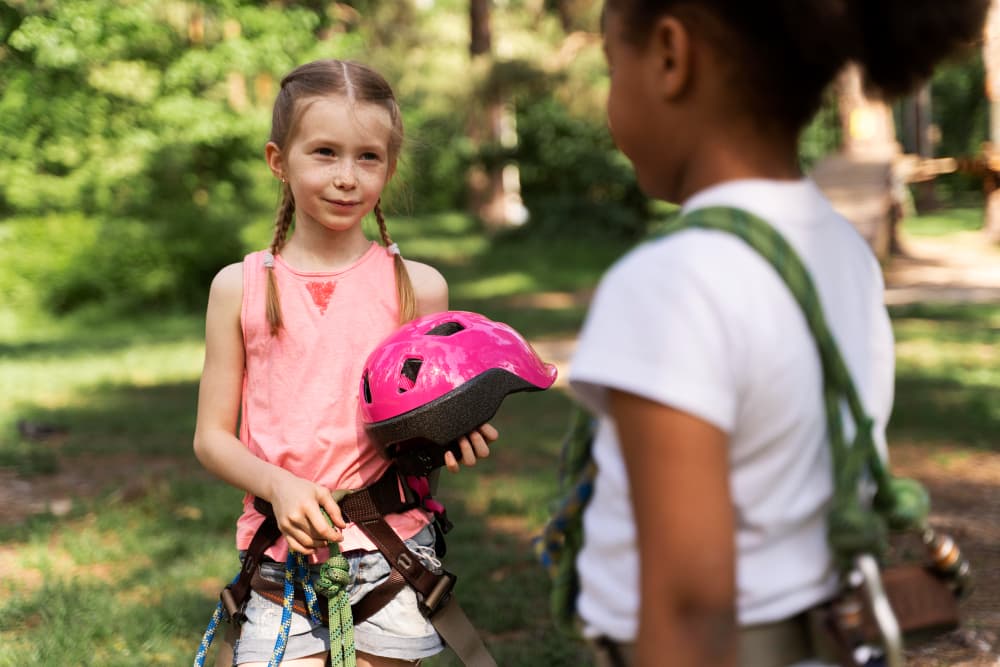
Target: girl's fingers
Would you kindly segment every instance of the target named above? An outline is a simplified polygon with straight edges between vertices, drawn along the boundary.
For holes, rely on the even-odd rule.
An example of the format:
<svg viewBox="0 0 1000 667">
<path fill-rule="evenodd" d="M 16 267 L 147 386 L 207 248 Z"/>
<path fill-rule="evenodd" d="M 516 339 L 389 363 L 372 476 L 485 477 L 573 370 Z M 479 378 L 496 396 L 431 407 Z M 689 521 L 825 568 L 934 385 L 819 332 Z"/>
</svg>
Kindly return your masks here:
<svg viewBox="0 0 1000 667">
<path fill-rule="evenodd" d="M 497 438 L 489 438 L 487 434 L 484 434 L 482 428 L 469 435 L 469 440 L 473 455 L 477 458 L 485 458 L 490 455 L 489 442 Z M 495 429 L 492 430 L 495 434 Z"/>
<path fill-rule="evenodd" d="M 301 530 L 297 529 L 293 531 L 285 532 L 284 535 L 289 548 L 294 551 L 308 555 L 311 555 L 314 551 L 314 540 Z"/>
<path fill-rule="evenodd" d="M 324 514 L 319 505 L 317 505 L 309 511 L 310 531 L 316 540 L 323 542 L 340 542 L 343 538 L 340 529 L 335 525 L 331 525 Z M 339 508 L 334 511 L 338 518 L 340 517 Z M 332 521 L 335 516 L 326 510 Z M 337 508 L 334 502 L 332 507 Z M 323 509 L 326 509 L 325 504 Z"/>
<path fill-rule="evenodd" d="M 326 512 L 333 524 L 337 529 L 342 529 L 346 527 L 346 521 L 343 517 L 340 507 L 329 492 L 320 498 L 320 504 Z"/>
<path fill-rule="evenodd" d="M 485 424 L 466 436 L 461 437 L 458 441 L 459 455 L 457 456 L 451 451 L 446 451 L 444 458 L 445 465 L 450 472 L 458 472 L 460 463 L 466 466 L 474 466 L 479 458 L 485 458 L 490 455 L 489 442 L 496 440 L 498 436 L 496 429 L 489 424 Z"/>
<path fill-rule="evenodd" d="M 487 422 L 478 428 L 477 430 L 487 442 L 495 441 L 499 436 L 497 429 Z"/>
<path fill-rule="evenodd" d="M 459 472 L 460 467 L 453 452 L 449 450 L 445 452 L 444 457 L 444 463 L 449 472 L 455 473 Z"/>
</svg>

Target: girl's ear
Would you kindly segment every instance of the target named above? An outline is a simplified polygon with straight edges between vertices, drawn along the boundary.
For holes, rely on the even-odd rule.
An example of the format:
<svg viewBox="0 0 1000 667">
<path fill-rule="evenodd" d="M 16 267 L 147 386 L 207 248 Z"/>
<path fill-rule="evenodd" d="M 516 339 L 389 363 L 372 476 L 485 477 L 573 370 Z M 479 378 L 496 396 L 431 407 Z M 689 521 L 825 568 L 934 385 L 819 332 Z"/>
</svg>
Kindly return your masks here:
<svg viewBox="0 0 1000 667">
<path fill-rule="evenodd" d="M 685 91 L 690 81 L 692 60 L 692 52 L 691 33 L 685 24 L 675 16 L 665 15 L 657 20 L 653 28 L 646 52 L 648 56 L 653 87 L 664 100 L 674 99 Z"/>
<path fill-rule="evenodd" d="M 268 142 L 265 147 L 265 157 L 268 165 L 275 177 L 284 183 L 285 179 L 283 157 L 280 149 L 276 143 L 272 142 Z"/>
</svg>

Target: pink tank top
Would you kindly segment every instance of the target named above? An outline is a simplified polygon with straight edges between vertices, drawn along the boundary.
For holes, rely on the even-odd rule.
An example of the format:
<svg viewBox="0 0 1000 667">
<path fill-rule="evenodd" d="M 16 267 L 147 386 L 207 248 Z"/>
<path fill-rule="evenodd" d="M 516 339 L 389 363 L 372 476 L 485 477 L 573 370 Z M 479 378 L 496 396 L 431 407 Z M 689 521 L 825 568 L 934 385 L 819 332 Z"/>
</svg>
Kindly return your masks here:
<svg viewBox="0 0 1000 667">
<path fill-rule="evenodd" d="M 241 318 L 245 352 L 240 439 L 256 456 L 331 489 L 360 489 L 377 480 L 388 466 L 364 433 L 359 414 L 359 383 L 366 358 L 377 343 L 398 327 L 398 301 L 392 257 L 374 241 L 368 251 L 351 266 L 336 272 L 300 272 L 287 265 L 280 256 L 275 257 L 274 270 L 280 298 L 283 328 L 276 337 L 271 335 L 266 318 L 267 271 L 262 250 L 246 256 L 243 263 L 243 297 Z M 236 548 L 246 549 L 264 517 L 252 508 L 252 496 L 244 497 L 244 511 L 237 523 Z M 422 510 L 412 510 L 407 513 L 387 516 L 387 521 L 402 538 L 411 537 L 430 521 Z M 340 549 L 376 549 L 354 524 L 348 524 Z M 281 563 L 287 558 L 287 543 L 282 536 L 266 554 Z M 320 563 L 329 556 L 324 548 L 312 560 Z"/>
</svg>

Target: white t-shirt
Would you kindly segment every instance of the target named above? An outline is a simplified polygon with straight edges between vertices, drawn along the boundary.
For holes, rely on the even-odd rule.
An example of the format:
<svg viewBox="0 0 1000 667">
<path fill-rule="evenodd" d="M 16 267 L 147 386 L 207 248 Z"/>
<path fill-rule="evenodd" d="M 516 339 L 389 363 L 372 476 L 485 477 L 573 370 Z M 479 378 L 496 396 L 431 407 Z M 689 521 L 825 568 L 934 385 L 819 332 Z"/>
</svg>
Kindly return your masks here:
<svg viewBox="0 0 1000 667">
<path fill-rule="evenodd" d="M 584 515 L 585 541 L 577 562 L 581 583 L 578 611 L 585 622 L 585 634 L 629 641 L 636 637 L 638 605 L 638 557 L 628 483 L 613 422 L 606 414 L 607 388 L 615 388 L 683 410 L 718 427 L 729 435 L 731 492 L 737 523 L 737 600 L 739 623 L 746 625 L 785 619 L 834 594 L 836 577 L 826 539 L 825 514 L 832 492 L 832 475 L 819 356 L 799 306 L 775 270 L 741 239 L 722 231 L 686 230 L 640 245 L 613 266 L 599 284 L 571 364 L 570 383 L 578 398 L 600 417 L 593 451 L 599 470 L 592 499 Z M 884 432 L 893 399 L 894 356 L 892 331 L 884 304 L 882 274 L 873 253 L 848 221 L 835 212 L 812 181 L 745 180 L 725 183 L 698 193 L 685 204 L 684 211 L 710 206 L 733 206 L 755 213 L 780 231 L 806 264 L 818 289 L 824 312 L 863 402 L 875 422 L 875 442 L 885 456 Z M 848 418 L 844 428 L 849 437 L 854 429 Z"/>
</svg>

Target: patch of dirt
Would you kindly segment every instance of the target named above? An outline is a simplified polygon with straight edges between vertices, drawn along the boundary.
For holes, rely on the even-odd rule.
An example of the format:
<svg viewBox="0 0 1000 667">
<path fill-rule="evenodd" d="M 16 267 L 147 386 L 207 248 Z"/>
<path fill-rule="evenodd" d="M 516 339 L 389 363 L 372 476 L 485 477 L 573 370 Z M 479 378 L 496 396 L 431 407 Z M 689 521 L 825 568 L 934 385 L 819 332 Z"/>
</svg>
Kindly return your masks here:
<svg viewBox="0 0 1000 667">
<path fill-rule="evenodd" d="M 130 501 L 144 496 L 156 481 L 173 472 L 180 471 L 185 464 L 178 460 L 166 458 L 145 458 L 138 454 L 128 455 L 59 457 L 57 473 L 24 477 L 9 469 L 0 468 L 0 524 L 17 524 L 34 515 L 49 513 L 60 517 L 72 512 L 75 501 L 91 498 L 110 491 L 117 500 Z"/>
<path fill-rule="evenodd" d="M 893 443 L 890 452 L 892 470 L 895 475 L 916 478 L 926 486 L 931 496 L 931 526 L 953 537 L 971 564 L 973 575 L 973 592 L 962 604 L 963 628 L 925 646 L 917 647 L 910 651 L 908 664 L 917 667 L 931 667 L 954 665 L 995 667 L 1000 664 L 1000 452 L 970 450 L 945 444 Z"/>
<path fill-rule="evenodd" d="M 892 258 L 885 269 L 886 303 L 892 305 L 931 301 L 954 302 L 1000 303 L 1000 246 L 988 244 L 981 232 L 964 232 L 943 237 L 912 237 L 902 232 L 900 242 L 904 253 Z"/>
</svg>

